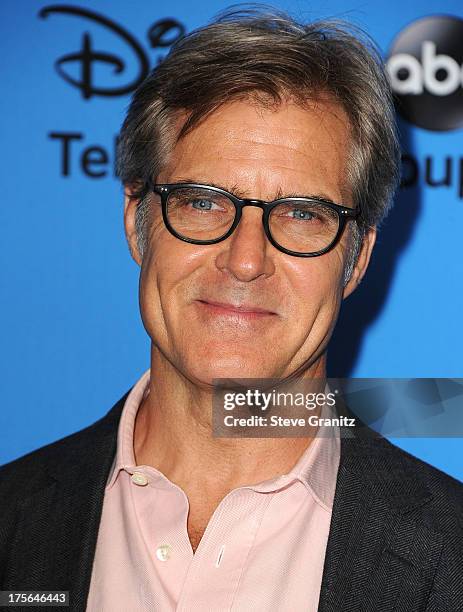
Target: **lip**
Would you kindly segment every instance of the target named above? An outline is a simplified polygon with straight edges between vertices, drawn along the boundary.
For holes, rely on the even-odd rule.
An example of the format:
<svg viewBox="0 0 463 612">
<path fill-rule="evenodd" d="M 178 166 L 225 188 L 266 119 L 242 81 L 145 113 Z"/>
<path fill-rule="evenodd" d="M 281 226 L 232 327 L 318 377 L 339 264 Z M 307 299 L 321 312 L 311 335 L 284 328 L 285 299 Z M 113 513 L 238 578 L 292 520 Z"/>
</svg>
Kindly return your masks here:
<svg viewBox="0 0 463 612">
<path fill-rule="evenodd" d="M 256 306 L 248 304 L 239 304 L 239 305 L 208 300 L 201 300 L 201 299 L 196 302 L 208 309 L 212 313 L 225 316 L 227 315 L 234 316 L 239 316 L 247 318 L 258 318 L 270 316 L 276 316 L 275 312 Z"/>
</svg>

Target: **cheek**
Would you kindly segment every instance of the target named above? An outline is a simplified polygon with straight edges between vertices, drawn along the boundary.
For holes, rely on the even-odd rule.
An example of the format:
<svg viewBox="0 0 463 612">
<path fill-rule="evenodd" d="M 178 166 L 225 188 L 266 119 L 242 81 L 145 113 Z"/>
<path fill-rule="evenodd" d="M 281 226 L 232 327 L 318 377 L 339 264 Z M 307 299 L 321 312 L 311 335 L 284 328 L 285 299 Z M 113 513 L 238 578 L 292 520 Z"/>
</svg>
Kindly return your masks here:
<svg viewBox="0 0 463 612">
<path fill-rule="evenodd" d="M 170 234 L 161 221 L 158 225 L 153 225 L 150 235 L 147 251 L 143 259 L 140 280 L 140 287 L 141 307 L 159 322 L 160 316 L 165 325 L 169 319 L 173 320 L 184 304 L 186 298 L 190 293 L 190 285 L 194 284 L 198 271 L 204 264 L 204 248 L 185 243 Z"/>
<path fill-rule="evenodd" d="M 174 326 L 168 322 L 173 320 L 178 309 L 175 290 L 178 283 L 175 273 L 179 271 L 178 260 L 174 252 L 168 249 L 163 243 L 170 242 L 161 230 L 150 242 L 143 259 L 140 275 L 139 296 L 140 312 L 144 327 L 154 344 L 168 351 L 172 340 L 170 331 Z"/>
<path fill-rule="evenodd" d="M 157 318 L 156 314 L 160 309 L 160 304 L 158 286 L 158 271 L 156 263 L 156 257 L 149 247 L 143 258 L 140 274 L 139 287 L 139 297 L 141 317 L 148 332 L 152 331 L 153 323 Z"/>
<path fill-rule="evenodd" d="M 163 224 L 162 218 L 160 214 L 155 214 L 151 221 L 148 239 L 148 244 L 143 257 L 140 274 L 139 290 L 140 306 L 142 318 L 148 331 L 153 331 L 154 326 L 158 326 L 161 309 L 161 301 L 160 288 L 168 277 L 167 270 L 172 267 L 172 263 L 169 259 L 169 251 L 164 244 L 168 241 L 167 232 Z"/>
<path fill-rule="evenodd" d="M 308 316 L 312 316 L 322 309 L 332 310 L 336 308 L 342 291 L 343 261 L 342 254 L 336 250 L 316 258 L 292 262 L 290 272 L 290 288 L 297 298 L 293 303 L 293 307 Z"/>
</svg>

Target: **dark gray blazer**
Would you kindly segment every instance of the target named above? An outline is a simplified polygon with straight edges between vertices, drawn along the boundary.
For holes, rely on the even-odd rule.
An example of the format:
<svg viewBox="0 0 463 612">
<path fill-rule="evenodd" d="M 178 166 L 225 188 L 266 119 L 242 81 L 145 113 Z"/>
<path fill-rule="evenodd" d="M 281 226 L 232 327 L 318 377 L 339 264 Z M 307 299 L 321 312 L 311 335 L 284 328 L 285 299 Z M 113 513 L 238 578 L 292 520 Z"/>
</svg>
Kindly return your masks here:
<svg viewBox="0 0 463 612">
<path fill-rule="evenodd" d="M 319 612 L 463 612 L 463 484 L 397 448 L 383 438 L 353 433 L 350 438 L 341 437 L 341 457 L 322 583 Z M 85 429 L 31 453 L 0 468 L 0 590 L 70 590 L 71 610 L 85 611 L 106 482 L 116 449 L 117 428 L 126 393 L 103 418 Z"/>
</svg>

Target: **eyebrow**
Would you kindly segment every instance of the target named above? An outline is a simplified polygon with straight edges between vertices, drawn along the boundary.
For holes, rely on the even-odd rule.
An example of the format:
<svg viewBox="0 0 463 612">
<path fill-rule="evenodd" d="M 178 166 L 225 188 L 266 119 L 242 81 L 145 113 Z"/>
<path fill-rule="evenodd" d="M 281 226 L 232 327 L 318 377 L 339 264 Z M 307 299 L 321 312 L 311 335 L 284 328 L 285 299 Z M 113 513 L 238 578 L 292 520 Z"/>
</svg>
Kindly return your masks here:
<svg viewBox="0 0 463 612">
<path fill-rule="evenodd" d="M 244 191 L 243 192 L 237 184 L 231 185 L 219 185 L 211 181 L 188 177 L 179 177 L 172 182 L 185 183 L 200 184 L 205 186 L 209 186 L 224 190 L 241 199 L 252 199 L 247 197 Z M 274 198 L 268 202 L 271 202 L 279 199 L 290 198 L 303 198 L 323 200 L 331 203 L 336 204 L 334 200 L 326 194 L 322 192 L 318 193 L 301 194 L 296 192 L 284 193 L 279 186 Z"/>
</svg>

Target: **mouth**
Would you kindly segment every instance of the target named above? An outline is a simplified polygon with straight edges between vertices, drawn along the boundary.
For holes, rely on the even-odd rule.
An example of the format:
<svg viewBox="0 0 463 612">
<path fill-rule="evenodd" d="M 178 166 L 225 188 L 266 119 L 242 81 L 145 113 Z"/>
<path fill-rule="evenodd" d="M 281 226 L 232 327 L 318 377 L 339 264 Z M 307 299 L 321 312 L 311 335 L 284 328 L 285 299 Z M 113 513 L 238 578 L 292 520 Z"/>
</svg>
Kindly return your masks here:
<svg viewBox="0 0 463 612">
<path fill-rule="evenodd" d="M 208 300 L 197 300 L 197 303 L 205 309 L 211 314 L 222 316 L 226 316 L 239 317 L 245 319 L 258 319 L 271 316 L 277 316 L 275 312 L 267 309 L 246 303 L 238 304 L 225 303 Z"/>
</svg>

